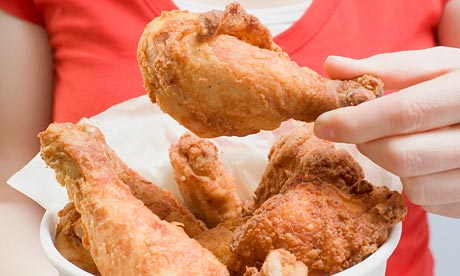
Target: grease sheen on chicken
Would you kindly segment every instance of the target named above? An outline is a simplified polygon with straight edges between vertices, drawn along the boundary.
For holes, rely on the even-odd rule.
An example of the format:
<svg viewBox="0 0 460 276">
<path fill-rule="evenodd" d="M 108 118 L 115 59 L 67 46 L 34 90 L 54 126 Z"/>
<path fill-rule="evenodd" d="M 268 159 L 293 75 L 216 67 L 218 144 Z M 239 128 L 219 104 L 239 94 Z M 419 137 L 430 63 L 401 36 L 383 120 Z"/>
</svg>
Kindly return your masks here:
<svg viewBox="0 0 460 276">
<path fill-rule="evenodd" d="M 69 195 L 74 202 L 61 211 L 61 220 L 56 241 L 61 253 L 72 262 L 93 273 L 99 270 L 101 275 L 130 274 L 143 275 L 176 273 L 183 275 L 268 275 L 305 275 L 316 276 L 334 274 L 362 261 L 386 241 L 390 227 L 404 219 L 407 209 L 400 193 L 372 185 L 364 179 L 364 171 L 346 150 L 334 148 L 333 143 L 316 138 L 312 133 L 311 125 L 303 124 L 277 139 L 270 151 L 265 172 L 255 192 L 255 206 L 243 208 L 224 167 L 217 159 L 217 148 L 203 138 L 185 134 L 171 149 L 177 156 L 171 160 L 181 179 L 191 199 L 201 198 L 200 208 L 205 210 L 216 206 L 213 200 L 217 187 L 222 212 L 217 214 L 221 222 L 216 226 L 207 230 L 190 218 L 188 214 L 174 196 L 151 183 L 144 182 L 137 174 L 126 166 L 106 143 L 103 135 L 96 127 L 88 125 L 54 124 L 41 134 L 42 156 L 48 165 L 55 169 L 57 178 L 67 188 Z M 187 171 L 191 168 L 198 169 L 200 177 Z M 187 223 L 192 226 L 188 237 L 181 228 L 187 230 Z M 146 248 L 143 241 L 156 246 Z"/>
<path fill-rule="evenodd" d="M 228 5 L 224 11 L 212 11 L 200 14 L 183 11 L 175 11 L 165 12 L 146 26 L 138 45 L 137 58 L 150 99 L 158 104 L 160 108 L 194 133 L 202 137 L 231 136 L 243 136 L 263 130 L 271 130 L 276 128 L 284 121 L 291 118 L 308 122 L 314 121 L 321 113 L 344 106 L 354 105 L 373 99 L 381 94 L 384 85 L 379 79 L 366 74 L 353 80 L 342 81 L 326 79 L 307 67 L 300 67 L 277 45 L 273 41 L 269 31 L 257 18 L 245 12 L 239 4 L 233 3 Z"/>
<path fill-rule="evenodd" d="M 403 220 L 407 212 L 402 195 L 396 191 L 390 191 L 386 186 L 375 186 L 364 179 L 364 171 L 346 150 L 338 149 L 330 142 L 316 138 L 313 134 L 311 124 L 305 124 L 281 136 L 273 145 L 269 154 L 269 160 L 262 178 L 255 192 L 256 200 L 256 209 L 250 218 L 234 231 L 232 250 L 249 267 L 260 267 L 270 252 L 276 249 L 285 249 L 291 253 L 308 267 L 308 276 L 333 275 L 362 261 L 377 250 L 387 240 L 390 228 Z"/>
<path fill-rule="evenodd" d="M 39 135 L 41 142 L 41 155 L 47 165 L 55 170 L 57 180 L 66 187 L 69 197 L 73 200 L 77 212 L 81 214 L 81 224 L 84 231 L 82 242 L 89 251 L 101 275 L 229 275 L 226 267 L 218 261 L 214 255 L 188 236 L 182 228 L 161 219 L 135 197 L 129 187 L 118 174 L 109 149 L 106 144 L 103 134 L 95 127 L 87 124 L 55 124 L 50 125 L 46 130 Z"/>
</svg>

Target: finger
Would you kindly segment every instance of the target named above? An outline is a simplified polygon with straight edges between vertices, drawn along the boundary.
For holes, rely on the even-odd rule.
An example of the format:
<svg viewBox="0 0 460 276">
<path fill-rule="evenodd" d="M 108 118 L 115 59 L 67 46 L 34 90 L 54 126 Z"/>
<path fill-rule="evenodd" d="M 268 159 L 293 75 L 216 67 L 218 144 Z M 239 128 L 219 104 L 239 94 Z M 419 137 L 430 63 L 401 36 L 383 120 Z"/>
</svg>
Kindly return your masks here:
<svg viewBox="0 0 460 276">
<path fill-rule="evenodd" d="M 456 218 L 460 218 L 460 202 L 456 203 L 454 203 L 442 205 L 438 205 L 422 206 L 423 209 L 430 213 L 449 217 Z"/>
<path fill-rule="evenodd" d="M 401 89 L 428 80 L 459 68 L 460 66 L 460 49 L 444 47 L 434 47 L 429 49 L 410 51 L 405 51 L 375 55 L 364 59 L 352 59 L 344 57 L 335 56 L 331 56 L 326 59 L 324 66 L 326 72 L 332 79 L 351 79 L 366 74 L 370 74 L 381 78 L 385 85 L 385 89 Z"/>
<path fill-rule="evenodd" d="M 420 205 L 442 205 L 460 202 L 460 169 L 456 169 L 452 170 L 437 173 L 415 177 L 401 178 L 404 192 L 409 200 L 415 204 Z"/>
<path fill-rule="evenodd" d="M 460 124 L 455 126 L 414 134 L 389 137 L 357 145 L 358 150 L 374 162 L 389 171 L 401 177 L 411 177 L 430 174 L 460 168 Z"/>
<path fill-rule="evenodd" d="M 362 143 L 388 136 L 418 132 L 455 124 L 460 122 L 460 69 L 432 80 L 415 85 L 395 93 L 356 106 L 337 109 L 323 114 L 317 118 L 314 129 L 316 135 L 321 138 L 337 142 Z"/>
</svg>

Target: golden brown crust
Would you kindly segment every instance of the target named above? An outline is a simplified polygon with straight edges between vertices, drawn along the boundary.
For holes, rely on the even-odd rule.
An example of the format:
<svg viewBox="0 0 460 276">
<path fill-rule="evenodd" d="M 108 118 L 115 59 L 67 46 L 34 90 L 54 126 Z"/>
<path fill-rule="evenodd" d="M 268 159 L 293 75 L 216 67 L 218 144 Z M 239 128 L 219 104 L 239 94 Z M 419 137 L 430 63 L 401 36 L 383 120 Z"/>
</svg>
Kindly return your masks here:
<svg viewBox="0 0 460 276">
<path fill-rule="evenodd" d="M 118 156 L 106 143 L 103 135 L 98 129 L 93 132 L 85 133 L 87 141 L 95 141 L 105 152 L 110 158 L 110 169 L 114 171 L 119 179 L 128 186 L 132 194 L 138 199 L 142 201 L 147 208 L 148 208 L 161 219 L 170 222 L 175 222 L 183 226 L 186 233 L 192 237 L 199 234 L 207 229 L 203 222 L 195 217 L 186 207 L 183 203 L 174 196 L 170 191 L 163 189 L 139 175 L 139 174 L 127 166 Z M 74 134 L 78 134 L 69 124 L 68 131 L 74 131 Z"/>
<path fill-rule="evenodd" d="M 243 224 L 250 216 L 243 216 L 227 220 L 195 237 L 196 240 L 205 248 L 211 251 L 219 260 L 221 262 L 226 265 L 230 273 L 230 275 L 235 276 L 241 275 L 245 270 L 245 262 L 242 261 L 239 256 L 232 252 L 230 247 L 232 243 L 235 230 Z"/>
<path fill-rule="evenodd" d="M 224 34 L 233 36 L 245 42 L 262 49 L 266 49 L 276 51 L 282 51 L 280 47 L 273 42 L 271 33 L 259 20 L 258 18 L 247 13 L 238 3 L 234 2 L 227 5 L 224 12 L 215 10 L 200 14 L 198 20 L 199 28 L 197 32 L 197 39 L 203 42 L 213 38 L 218 35 Z"/>
<path fill-rule="evenodd" d="M 389 229 L 395 224 L 403 220 L 407 212 L 402 195 L 385 187 L 375 187 L 364 179 L 364 173 L 359 165 L 346 150 L 335 149 L 332 143 L 314 137 L 311 125 L 305 125 L 291 131 L 277 140 L 270 150 L 269 161 L 262 179 L 256 191 L 256 209 L 251 217 L 235 231 L 231 250 L 248 266 L 259 268 L 271 250 L 282 248 L 290 252 L 309 267 L 309 275 L 328 275 L 336 273 L 358 263 L 377 250 L 380 245 L 387 240 Z"/>
<path fill-rule="evenodd" d="M 268 198 L 285 190 L 289 184 L 306 181 L 333 183 L 337 186 L 351 186 L 357 181 L 364 179 L 364 173 L 361 167 L 346 150 L 340 149 L 336 149 L 332 143 L 316 138 L 313 133 L 311 124 L 303 124 L 303 125 L 290 131 L 275 141 L 270 150 L 268 158 L 268 163 L 260 182 L 255 192 L 256 206 L 260 206 Z"/>
<path fill-rule="evenodd" d="M 56 229 L 55 241 L 54 243 L 56 248 L 63 257 L 78 267 L 94 275 L 100 275 L 100 274 L 94 262 L 88 249 L 84 247 L 81 239 L 83 235 L 81 224 L 81 216 L 76 210 L 72 201 L 66 205 L 58 214 L 60 219 Z"/>
<path fill-rule="evenodd" d="M 243 205 L 236 192 L 236 187 L 233 178 L 227 171 L 218 159 L 218 151 L 216 146 L 211 142 L 190 133 L 184 133 L 176 144 L 171 145 L 169 152 L 171 164 L 174 170 L 174 174 L 176 182 L 183 197 L 185 204 L 197 217 L 205 222 L 207 226 L 211 228 L 222 222 L 241 216 L 243 209 Z"/>
<path fill-rule="evenodd" d="M 303 263 L 297 260 L 295 256 L 288 251 L 281 249 L 276 249 L 271 251 L 267 256 L 261 268 L 260 272 L 254 267 L 248 267 L 245 272 L 244 276 L 308 276 L 308 270 L 307 266 Z"/>
<path fill-rule="evenodd" d="M 81 215 L 82 225 L 85 232 L 83 239 L 83 244 L 88 246 L 101 275 L 229 275 L 226 267 L 218 261 L 212 253 L 200 246 L 198 242 L 188 237 L 183 229 L 160 219 L 147 208 L 142 202 L 133 196 L 128 186 L 122 182 L 112 167 L 112 161 L 108 153 L 103 135 L 96 127 L 84 124 L 77 125 L 69 124 L 51 124 L 47 129 L 39 135 L 41 142 L 41 156 L 49 166 L 55 170 L 57 180 L 65 186 L 71 199 L 75 202 L 76 209 Z"/>
<path fill-rule="evenodd" d="M 97 128 L 88 125 L 52 124 L 46 131 L 40 134 L 42 145 L 42 156 L 50 166 L 56 170 L 58 180 L 65 185 L 81 216 L 81 228 L 75 227 L 78 223 L 78 213 L 71 213 L 72 205 L 67 206 L 61 213 L 63 227 L 59 232 L 63 238 L 81 238 L 80 247 L 74 249 L 68 239 L 63 243 L 81 261 L 84 254 L 80 249 L 89 248 L 102 275 L 113 274 L 156 274 L 177 272 L 188 275 L 243 275 L 269 275 L 280 270 L 291 273 L 304 273 L 307 269 L 300 261 L 308 266 L 309 275 L 328 275 L 336 273 L 362 261 L 387 240 L 389 228 L 402 220 L 407 211 L 400 193 L 390 191 L 385 187 L 376 187 L 365 180 L 362 170 L 346 151 L 335 149 L 331 143 L 313 137 L 311 125 L 306 124 L 288 133 L 277 140 L 270 151 L 267 169 L 258 191 L 268 191 L 259 195 L 257 209 L 252 213 L 237 212 L 227 217 L 215 227 L 194 236 L 197 242 L 188 238 L 180 228 L 165 222 L 148 210 L 143 203 L 132 195 L 150 199 L 149 193 L 143 193 L 145 183 L 119 159 L 106 144 L 103 135 Z M 234 184 L 225 177 L 226 171 L 218 161 L 216 147 L 210 142 L 187 133 L 171 150 L 176 159 L 173 164 L 180 164 L 182 173 L 206 188 L 202 190 L 188 188 L 190 193 L 211 198 L 215 196 L 231 203 L 223 211 L 241 207 L 241 203 L 235 204 Z M 175 205 L 166 204 L 170 211 L 161 208 L 157 209 L 158 215 L 169 217 L 169 213 L 174 213 Z M 159 192 L 158 197 L 152 201 L 161 203 L 161 197 L 170 195 Z M 212 181 L 224 181 L 216 186 Z M 83 259 L 85 264 L 91 264 L 90 260 Z"/>
<path fill-rule="evenodd" d="M 200 14 L 179 11 L 165 12 L 147 25 L 140 39 L 137 53 L 139 65 L 144 79 L 144 85 L 152 102 L 156 102 L 164 112 L 168 113 L 188 129 L 202 137 L 212 137 L 226 135 L 242 136 L 257 132 L 262 129 L 269 130 L 277 128 L 281 122 L 291 118 L 308 122 L 315 120 L 322 113 L 342 106 L 353 105 L 372 99 L 381 94 L 383 84 L 376 77 L 364 76 L 354 80 L 343 81 L 327 79 L 306 67 L 300 67 L 274 43 L 268 30 L 254 17 L 247 14 L 238 4 L 232 3 L 222 12 L 216 11 Z"/>
<path fill-rule="evenodd" d="M 379 187 L 374 190 L 358 195 L 342 190 L 331 184 L 305 182 L 292 186 L 282 194 L 272 196 L 259 207 L 248 221 L 235 231 L 232 249 L 249 266 L 260 267 L 268 253 L 273 249 L 282 248 L 290 252 L 309 267 L 309 275 L 332 275 L 360 262 L 377 250 L 380 245 L 387 240 L 389 227 L 403 219 L 406 211 L 401 194 L 390 192 L 384 187 Z M 399 211 L 390 218 L 380 214 L 380 206 L 386 206 L 390 209 Z"/>
<path fill-rule="evenodd" d="M 193 237 L 207 230 L 207 228 L 203 222 L 195 217 L 186 206 L 169 191 L 162 188 L 147 180 L 130 168 L 117 156 L 113 150 L 108 149 L 113 165 L 113 168 L 116 172 L 120 180 L 127 185 L 134 196 L 135 197 L 143 202 L 146 207 L 148 208 L 161 219 L 170 222 L 177 223 L 183 227 L 185 232 L 191 237 Z"/>
</svg>

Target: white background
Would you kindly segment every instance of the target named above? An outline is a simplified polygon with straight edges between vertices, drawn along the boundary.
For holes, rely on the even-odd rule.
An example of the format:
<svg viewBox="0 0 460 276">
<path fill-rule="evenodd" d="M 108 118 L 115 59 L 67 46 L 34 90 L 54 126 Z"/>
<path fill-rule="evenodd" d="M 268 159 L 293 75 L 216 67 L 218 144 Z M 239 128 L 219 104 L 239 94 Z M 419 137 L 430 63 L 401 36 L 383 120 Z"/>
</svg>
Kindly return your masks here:
<svg viewBox="0 0 460 276">
<path fill-rule="evenodd" d="M 435 261 L 435 276 L 451 276 L 460 275 L 460 219 L 454 219 L 430 214 L 428 217 L 430 226 L 430 245 Z"/>
</svg>

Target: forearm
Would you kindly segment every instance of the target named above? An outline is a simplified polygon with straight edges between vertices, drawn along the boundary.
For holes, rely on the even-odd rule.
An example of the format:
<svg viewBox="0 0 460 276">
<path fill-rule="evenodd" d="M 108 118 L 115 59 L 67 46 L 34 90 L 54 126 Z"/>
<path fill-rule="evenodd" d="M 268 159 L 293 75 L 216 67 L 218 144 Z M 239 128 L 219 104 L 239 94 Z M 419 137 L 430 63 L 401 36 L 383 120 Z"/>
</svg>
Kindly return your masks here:
<svg viewBox="0 0 460 276">
<path fill-rule="evenodd" d="M 57 275 L 56 271 L 46 258 L 38 238 L 40 221 L 44 210 L 32 200 L 7 185 L 5 181 L 39 151 L 37 133 L 45 128 L 51 119 L 53 76 L 52 54 L 46 32 L 42 27 L 18 19 L 0 10 L 0 131 L 0 219 L 2 223 L 0 230 L 0 258 L 2 262 L 0 269 L 0 275 Z M 23 265 L 22 260 L 31 260 L 30 265 Z"/>
<path fill-rule="evenodd" d="M 438 37 L 440 45 L 454 47 L 460 47 L 460 0 L 449 0 L 446 4 L 440 21 L 438 27 Z"/>
<path fill-rule="evenodd" d="M 45 128 L 51 119 L 53 84 L 53 73 L 52 54 L 46 31 L 41 27 L 16 18 L 0 10 L 0 36 L 3 40 L 0 44 L 0 92 L 0 183 L 2 190 L 7 178 L 38 152 L 38 144 L 37 133 Z M 0 200 L 6 199 L 1 192 Z"/>
</svg>

